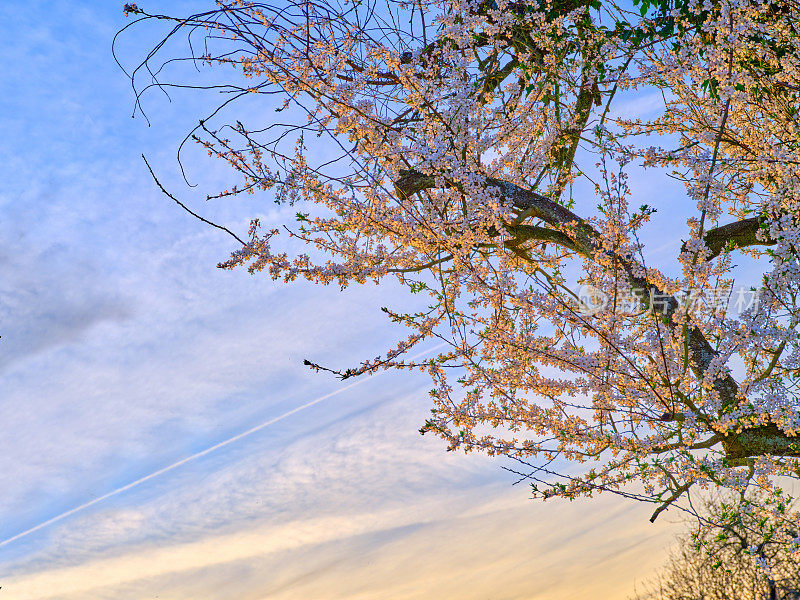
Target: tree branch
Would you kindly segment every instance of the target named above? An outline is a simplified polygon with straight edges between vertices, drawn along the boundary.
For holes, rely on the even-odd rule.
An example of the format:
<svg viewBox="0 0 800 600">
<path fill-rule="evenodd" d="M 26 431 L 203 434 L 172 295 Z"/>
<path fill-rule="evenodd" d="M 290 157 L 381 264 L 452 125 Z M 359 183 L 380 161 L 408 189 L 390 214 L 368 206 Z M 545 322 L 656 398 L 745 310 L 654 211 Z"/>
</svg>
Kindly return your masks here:
<svg viewBox="0 0 800 600">
<path fill-rule="evenodd" d="M 762 426 L 744 429 L 739 434 L 728 434 L 723 441 L 723 445 L 727 457 L 732 460 L 743 459 L 754 456 L 769 455 L 788 457 L 800 457 L 800 439 L 794 436 L 791 437 L 779 429 L 777 425 L 772 422 Z"/>
<path fill-rule="evenodd" d="M 687 482 L 676 489 L 673 494 L 656 509 L 650 518 L 651 523 L 655 522 L 660 513 L 664 511 L 692 486 L 692 482 Z"/>
<path fill-rule="evenodd" d="M 152 177 L 157 185 L 163 193 L 174 201 L 187 212 L 194 217 L 203 222 L 227 233 L 244 246 L 248 245 L 245 242 L 229 229 L 208 220 L 194 212 L 174 196 L 167 191 L 156 177 L 144 154 L 141 155 Z"/>
<path fill-rule="evenodd" d="M 536 241 L 551 242 L 555 244 L 577 252 L 579 251 L 573 240 L 566 234 L 560 231 L 539 226 L 525 225 L 515 225 L 507 227 L 509 231 L 515 237 L 506 244 L 509 245 L 517 246 L 527 241 L 536 240 Z"/>
<path fill-rule="evenodd" d="M 748 247 L 755 245 L 775 245 L 776 239 L 759 240 L 757 234 L 763 222 L 762 217 L 751 217 L 715 228 L 708 231 L 703 238 L 704 243 L 709 248 L 710 253 L 706 260 L 711 260 L 727 249 Z M 684 243 L 682 251 L 686 248 Z"/>
</svg>

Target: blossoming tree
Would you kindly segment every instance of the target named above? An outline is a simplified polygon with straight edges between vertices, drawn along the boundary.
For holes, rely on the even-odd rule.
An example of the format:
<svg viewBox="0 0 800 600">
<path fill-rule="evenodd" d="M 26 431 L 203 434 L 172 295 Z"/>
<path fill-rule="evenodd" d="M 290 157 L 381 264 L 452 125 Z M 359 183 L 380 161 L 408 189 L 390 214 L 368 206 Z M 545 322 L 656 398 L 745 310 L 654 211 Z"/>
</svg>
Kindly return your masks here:
<svg viewBox="0 0 800 600">
<path fill-rule="evenodd" d="M 713 522 L 716 526 L 697 529 L 693 522 L 688 531 L 679 536 L 667 563 L 630 600 L 763 600 L 795 600 L 800 597 L 800 559 L 793 545 L 783 543 L 780 536 L 774 537 L 774 531 L 784 529 L 784 523 L 780 516 L 794 509 L 784 497 L 769 495 L 740 498 L 736 494 L 724 493 L 714 501 L 707 502 L 701 512 L 708 522 Z M 765 518 L 747 510 L 752 506 L 769 505 L 773 514 Z"/>
<path fill-rule="evenodd" d="M 343 286 L 392 278 L 433 299 L 428 310 L 408 314 L 384 308 L 390 318 L 409 327 L 409 337 L 384 355 L 338 374 L 348 377 L 390 368 L 425 369 L 434 380 L 432 416 L 421 430 L 442 437 L 451 448 L 513 457 L 527 465 L 535 495 L 574 497 L 608 490 L 655 503 L 655 513 L 685 501 L 695 486 L 769 490 L 800 469 L 798 297 L 800 225 L 798 94 L 800 90 L 800 7 L 792 0 L 642 0 L 627 9 L 609 0 L 341 0 L 219 3 L 210 11 L 182 18 L 151 14 L 133 4 L 125 7 L 136 22 L 158 20 L 172 29 L 131 75 L 136 90 L 162 84 L 157 68 L 175 59 L 173 40 L 188 33 L 193 60 L 221 77 L 211 89 L 224 91 L 227 112 L 241 99 L 281 100 L 275 116 L 260 122 L 243 113 L 226 125 L 218 113 L 201 121 L 191 137 L 236 169 L 242 181 L 210 198 L 257 192 L 298 209 L 292 223 L 252 224 L 250 234 L 221 268 L 243 267 L 289 282 L 297 278 Z M 669 173 L 685 182 L 686 197 L 638 200 L 626 177 L 633 168 Z M 679 236 L 672 271 L 648 266 L 644 253 L 654 224 Z M 707 299 L 731 287 L 737 268 L 735 260 L 760 273 L 734 310 Z M 654 91 L 663 99 L 663 114 L 653 119 L 623 118 L 618 103 Z M 446 350 L 423 362 L 406 359 L 410 348 L 435 337 L 448 343 Z M 293 255 L 280 248 L 282 235 L 309 245 L 309 252 Z M 323 141 L 342 153 L 323 157 L 315 150 Z"/>
</svg>

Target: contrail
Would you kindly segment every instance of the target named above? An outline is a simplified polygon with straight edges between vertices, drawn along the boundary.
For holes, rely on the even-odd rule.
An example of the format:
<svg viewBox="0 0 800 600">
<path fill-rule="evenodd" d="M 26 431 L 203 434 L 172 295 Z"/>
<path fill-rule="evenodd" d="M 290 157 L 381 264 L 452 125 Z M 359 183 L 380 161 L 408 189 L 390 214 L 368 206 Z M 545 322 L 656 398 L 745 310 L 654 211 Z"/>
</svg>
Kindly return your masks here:
<svg viewBox="0 0 800 600">
<path fill-rule="evenodd" d="M 192 455 L 178 461 L 103 495 L 69 510 L 0 542 L 1 547 L 42 529 L 107 499 L 120 494 L 161 475 L 242 439 L 299 412 L 352 388 L 366 381 L 382 374 L 387 371 L 380 371 L 306 403 L 258 425 Z M 412 360 L 443 347 L 447 343 L 442 343 L 409 357 L 408 360 Z"/>
</svg>

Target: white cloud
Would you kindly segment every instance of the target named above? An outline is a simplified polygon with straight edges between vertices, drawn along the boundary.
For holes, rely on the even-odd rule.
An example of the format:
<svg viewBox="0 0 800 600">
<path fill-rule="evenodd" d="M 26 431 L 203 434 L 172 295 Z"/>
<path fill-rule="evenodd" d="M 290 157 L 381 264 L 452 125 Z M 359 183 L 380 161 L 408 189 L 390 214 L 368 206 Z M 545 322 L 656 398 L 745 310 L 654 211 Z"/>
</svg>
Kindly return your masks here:
<svg viewBox="0 0 800 600">
<path fill-rule="evenodd" d="M 590 590 L 622 594 L 658 560 L 666 529 L 646 523 L 646 507 L 622 504 L 610 496 L 589 501 L 530 503 L 524 488 L 512 488 L 498 478 L 497 464 L 483 457 L 444 453 L 440 442 L 413 434 L 413 424 L 424 415 L 424 402 L 418 392 L 397 398 L 378 377 L 361 388 L 360 393 L 373 396 L 373 405 L 284 444 L 261 437 L 243 442 L 238 450 L 170 475 L 161 483 L 134 495 L 136 508 L 114 505 L 54 527 L 49 536 L 48 550 L 33 560 L 18 562 L 3 580 L 4 589 L 20 600 L 39 598 L 87 599 L 147 597 L 209 599 L 236 598 L 413 598 L 440 597 L 581 597 Z M 633 555 L 646 547 L 652 559 L 631 564 Z M 363 406 L 363 398 L 339 397 L 336 408 L 353 401 Z M 311 411 L 305 422 L 322 415 Z"/>
<path fill-rule="evenodd" d="M 20 600 L 163 597 L 220 600 L 227 598 L 486 598 L 622 598 L 632 590 L 634 578 L 647 576 L 658 563 L 664 540 L 664 529 L 646 525 L 640 510 L 622 509 L 600 498 L 588 512 L 586 503 L 547 505 L 524 504 L 516 494 L 498 497 L 496 488 L 490 492 L 491 501 L 475 499 L 484 489 L 471 489 L 469 494 L 462 493 L 354 515 L 323 516 L 205 537 L 189 543 L 136 547 L 119 556 L 5 579 L 4 589 Z M 607 515 L 598 525 L 598 509 Z"/>
</svg>

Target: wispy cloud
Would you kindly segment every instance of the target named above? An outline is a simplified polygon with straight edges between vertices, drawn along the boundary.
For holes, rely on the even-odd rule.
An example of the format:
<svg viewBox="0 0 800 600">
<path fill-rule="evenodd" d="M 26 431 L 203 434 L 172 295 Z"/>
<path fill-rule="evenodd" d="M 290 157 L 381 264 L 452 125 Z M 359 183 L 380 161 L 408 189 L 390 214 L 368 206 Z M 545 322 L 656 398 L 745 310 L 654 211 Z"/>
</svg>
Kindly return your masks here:
<svg viewBox="0 0 800 600">
<path fill-rule="evenodd" d="M 659 559 L 669 528 L 647 523 L 646 507 L 622 503 L 612 496 L 574 502 L 530 503 L 524 490 L 496 480 L 497 466 L 490 460 L 442 452 L 440 443 L 411 434 L 413 423 L 425 413 L 417 394 L 387 401 L 291 442 L 284 450 L 269 450 L 267 440 L 252 439 L 238 454 L 222 456 L 213 463 L 199 466 L 137 498 L 137 508 L 111 506 L 55 528 L 48 557 L 18 567 L 3 579 L 4 589 L 20 600 L 165 597 L 217 600 L 232 598 L 447 598 L 466 597 L 531 598 L 622 598 L 631 590 L 634 578 L 645 576 Z M 380 388 L 378 379 L 368 383 L 369 392 Z"/>
<path fill-rule="evenodd" d="M 498 495 L 496 489 L 482 488 L 433 499 L 420 498 L 403 506 L 342 515 L 315 517 L 206 537 L 189 543 L 134 547 L 117 557 L 91 560 L 79 565 L 5 579 L 5 588 L 19 600 L 110 598 L 138 598 L 161 594 L 166 597 L 220 600 L 231 598 L 465 598 L 621 598 L 631 591 L 635 578 L 646 576 L 659 560 L 665 531 L 648 525 L 635 510 L 599 499 L 589 510 L 586 502 L 545 506 L 520 503 L 519 495 Z M 492 499 L 478 500 L 481 491 Z"/>
<path fill-rule="evenodd" d="M 75 255 L 62 245 L 55 244 L 38 252 L 14 250 L 7 245 L 0 248 L 0 332 L 4 340 L 0 348 L 0 373 L 11 364 L 52 348 L 77 340 L 95 325 L 105 322 L 121 321 L 132 317 L 135 310 L 132 302 L 111 290 L 104 284 L 99 265 L 85 262 L 71 262 Z"/>
<path fill-rule="evenodd" d="M 92 500 L 77 506 L 10 537 L 0 541 L 1 547 L 20 539 L 115 496 L 126 492 L 140 485 L 200 458 L 240 441 L 247 437 L 330 398 L 347 391 L 386 372 L 380 372 L 364 377 L 308 402 L 226 439 L 211 446 L 117 488 Z M 445 344 L 440 344 L 406 358 L 411 361 L 440 348 Z"/>
</svg>

